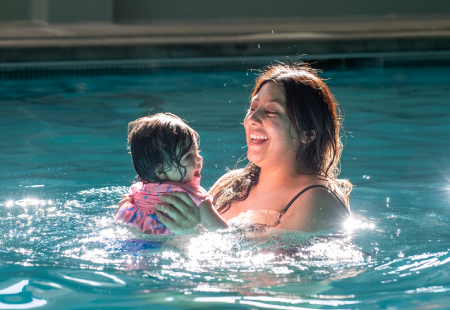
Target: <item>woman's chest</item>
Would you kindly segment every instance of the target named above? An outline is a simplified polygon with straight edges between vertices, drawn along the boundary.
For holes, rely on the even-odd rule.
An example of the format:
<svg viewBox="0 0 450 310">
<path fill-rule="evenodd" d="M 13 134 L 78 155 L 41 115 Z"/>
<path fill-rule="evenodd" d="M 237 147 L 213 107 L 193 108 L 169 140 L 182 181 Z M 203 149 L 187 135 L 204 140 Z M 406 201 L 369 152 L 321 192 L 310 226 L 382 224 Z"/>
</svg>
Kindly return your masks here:
<svg viewBox="0 0 450 310">
<path fill-rule="evenodd" d="M 259 191 L 255 190 L 250 192 L 249 196 L 243 201 L 237 201 L 233 202 L 230 208 L 223 216 L 226 220 L 234 218 L 250 210 L 257 212 L 263 210 L 268 210 L 281 213 L 298 192 L 294 189 L 288 188 L 280 188 L 270 191 Z"/>
</svg>

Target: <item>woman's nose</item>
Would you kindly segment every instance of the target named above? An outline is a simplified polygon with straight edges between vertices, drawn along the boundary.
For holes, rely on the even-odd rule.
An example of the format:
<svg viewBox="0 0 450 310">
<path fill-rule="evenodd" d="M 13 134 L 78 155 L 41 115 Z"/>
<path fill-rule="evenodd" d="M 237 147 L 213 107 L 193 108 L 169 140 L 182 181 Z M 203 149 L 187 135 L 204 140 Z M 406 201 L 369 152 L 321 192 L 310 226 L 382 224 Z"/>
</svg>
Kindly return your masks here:
<svg viewBox="0 0 450 310">
<path fill-rule="evenodd" d="M 261 112 L 262 112 L 262 109 L 258 108 L 254 111 L 253 111 L 249 117 L 249 120 L 253 123 L 260 123 L 262 119 L 263 116 Z"/>
</svg>

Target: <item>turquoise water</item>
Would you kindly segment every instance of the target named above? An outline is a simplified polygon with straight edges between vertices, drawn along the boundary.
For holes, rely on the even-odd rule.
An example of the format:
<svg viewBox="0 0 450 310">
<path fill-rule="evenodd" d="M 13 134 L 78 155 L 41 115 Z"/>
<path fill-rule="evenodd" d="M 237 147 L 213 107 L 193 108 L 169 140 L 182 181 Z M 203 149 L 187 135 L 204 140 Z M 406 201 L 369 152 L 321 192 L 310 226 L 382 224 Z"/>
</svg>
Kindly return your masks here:
<svg viewBox="0 0 450 310">
<path fill-rule="evenodd" d="M 135 76 L 108 76 L 6 81 L 0 82 L 0 235 L 0 309 L 128 309 L 306 309 L 448 309 L 450 304 L 450 158 L 450 67 L 434 68 L 414 68 L 331 71 L 323 73 L 345 113 L 346 145 L 342 160 L 342 177 L 350 179 L 355 187 L 350 199 L 353 211 L 367 218 L 371 224 L 316 235 L 294 232 L 260 235 L 236 228 L 230 231 L 216 233 L 206 232 L 193 236 L 173 236 L 163 239 L 141 235 L 112 221 L 117 202 L 134 177 L 131 159 L 126 149 L 126 127 L 128 122 L 151 112 L 172 112 L 187 120 L 200 134 L 204 165 L 202 184 L 206 189 L 245 153 L 245 138 L 242 123 L 253 74 L 244 72 L 202 73 L 174 72 Z"/>
</svg>

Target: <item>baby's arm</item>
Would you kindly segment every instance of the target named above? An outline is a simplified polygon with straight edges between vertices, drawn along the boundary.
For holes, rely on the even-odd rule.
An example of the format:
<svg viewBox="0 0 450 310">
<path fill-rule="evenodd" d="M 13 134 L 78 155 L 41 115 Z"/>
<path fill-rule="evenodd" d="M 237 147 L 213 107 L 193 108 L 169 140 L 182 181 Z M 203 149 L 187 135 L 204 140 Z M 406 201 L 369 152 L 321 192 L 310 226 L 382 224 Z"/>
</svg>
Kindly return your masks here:
<svg viewBox="0 0 450 310">
<path fill-rule="evenodd" d="M 117 213 L 122 206 L 126 203 L 128 202 L 133 203 L 134 201 L 133 196 L 130 194 L 126 194 L 122 196 L 122 200 L 120 202 L 119 200 L 117 211 L 116 209 L 115 214 L 117 214 Z"/>
<path fill-rule="evenodd" d="M 212 230 L 220 229 L 224 229 L 229 227 L 228 223 L 224 220 L 212 205 L 210 201 L 206 200 L 205 200 L 198 206 L 200 213 L 201 224 L 207 229 Z"/>
</svg>

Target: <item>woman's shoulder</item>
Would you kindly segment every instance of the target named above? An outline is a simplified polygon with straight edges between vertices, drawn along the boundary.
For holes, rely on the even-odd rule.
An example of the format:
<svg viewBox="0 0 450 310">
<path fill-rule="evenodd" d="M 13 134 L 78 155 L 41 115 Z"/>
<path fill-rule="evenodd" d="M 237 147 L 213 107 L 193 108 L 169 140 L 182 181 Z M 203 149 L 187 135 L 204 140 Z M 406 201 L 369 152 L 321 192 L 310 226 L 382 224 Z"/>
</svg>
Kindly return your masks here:
<svg viewBox="0 0 450 310">
<path fill-rule="evenodd" d="M 316 231 L 326 229 L 337 226 L 345 221 L 350 214 L 346 196 L 337 183 L 326 181 L 314 182 L 299 189 L 299 193 L 286 212 L 282 219 L 281 224 L 285 229 L 297 230 Z"/>
<path fill-rule="evenodd" d="M 352 189 L 351 183 L 346 180 L 325 178 L 314 176 L 310 176 L 310 178 L 299 187 L 297 187 L 300 193 L 301 191 L 306 196 L 310 195 L 312 196 L 316 195 L 322 197 L 326 197 L 333 198 L 338 201 L 342 204 L 348 207 L 349 203 L 349 195 Z M 325 193 L 328 192 L 328 194 Z"/>
</svg>

